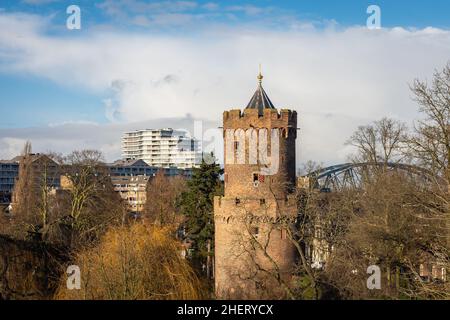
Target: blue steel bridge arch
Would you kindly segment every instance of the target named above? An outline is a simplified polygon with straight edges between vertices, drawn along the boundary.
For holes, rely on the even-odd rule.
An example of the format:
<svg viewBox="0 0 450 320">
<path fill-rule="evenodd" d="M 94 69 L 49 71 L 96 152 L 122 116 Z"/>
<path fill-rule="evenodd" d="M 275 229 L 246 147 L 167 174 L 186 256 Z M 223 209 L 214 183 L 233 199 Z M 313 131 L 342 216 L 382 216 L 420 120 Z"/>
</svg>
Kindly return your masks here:
<svg viewBox="0 0 450 320">
<path fill-rule="evenodd" d="M 360 163 L 347 163 L 334 165 L 316 170 L 302 177 L 304 178 L 308 178 L 310 188 L 318 189 L 324 192 L 329 192 L 333 190 L 338 190 L 346 186 L 350 186 L 357 187 L 360 182 L 360 178 L 358 170 L 362 169 L 379 168 L 385 167 L 390 170 L 399 170 L 410 173 L 410 174 L 419 176 L 426 181 L 433 181 L 437 179 L 432 172 L 426 169 L 413 165 L 401 163 L 387 162 L 388 163 L 380 162 L 362 162 Z"/>
</svg>

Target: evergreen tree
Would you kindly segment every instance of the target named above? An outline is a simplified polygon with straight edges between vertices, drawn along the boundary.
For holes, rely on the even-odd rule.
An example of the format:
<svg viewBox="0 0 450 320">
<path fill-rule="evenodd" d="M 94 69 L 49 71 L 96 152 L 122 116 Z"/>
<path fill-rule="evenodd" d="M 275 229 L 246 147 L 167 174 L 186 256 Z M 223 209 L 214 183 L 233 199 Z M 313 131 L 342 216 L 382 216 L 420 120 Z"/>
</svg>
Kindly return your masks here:
<svg viewBox="0 0 450 320">
<path fill-rule="evenodd" d="M 186 231 L 186 236 L 192 243 L 191 250 L 192 248 L 191 257 L 196 267 L 201 268 L 208 265 L 208 257 L 213 257 L 214 247 L 214 219 L 213 206 L 214 196 L 222 194 L 222 184 L 220 180 L 223 171 L 216 162 L 206 162 L 204 158 L 199 168 L 194 168 L 193 173 L 193 177 L 187 183 L 187 191 L 181 194 L 180 204 L 181 210 L 186 217 L 185 227 Z"/>
</svg>

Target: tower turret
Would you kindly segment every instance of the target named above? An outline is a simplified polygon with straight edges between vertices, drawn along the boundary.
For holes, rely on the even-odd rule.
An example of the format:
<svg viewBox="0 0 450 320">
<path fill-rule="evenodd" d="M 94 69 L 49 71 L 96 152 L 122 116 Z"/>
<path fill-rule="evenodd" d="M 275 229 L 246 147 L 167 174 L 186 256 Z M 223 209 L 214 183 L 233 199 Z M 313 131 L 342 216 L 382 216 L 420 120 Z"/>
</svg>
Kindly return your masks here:
<svg viewBox="0 0 450 320">
<path fill-rule="evenodd" d="M 219 298 L 249 298 L 280 297 L 284 293 L 273 278 L 266 276 L 276 271 L 282 274 L 282 279 L 288 283 L 292 268 L 295 262 L 295 249 L 288 237 L 287 229 L 291 227 L 296 217 L 297 209 L 293 191 L 295 184 L 295 146 L 297 122 L 297 111 L 275 108 L 262 86 L 263 77 L 260 71 L 258 78 L 258 86 L 247 107 L 242 111 L 238 109 L 223 112 L 223 117 L 225 168 L 224 176 L 225 192 L 223 197 L 216 197 L 214 206 L 215 220 L 215 275 L 216 293 Z"/>
</svg>

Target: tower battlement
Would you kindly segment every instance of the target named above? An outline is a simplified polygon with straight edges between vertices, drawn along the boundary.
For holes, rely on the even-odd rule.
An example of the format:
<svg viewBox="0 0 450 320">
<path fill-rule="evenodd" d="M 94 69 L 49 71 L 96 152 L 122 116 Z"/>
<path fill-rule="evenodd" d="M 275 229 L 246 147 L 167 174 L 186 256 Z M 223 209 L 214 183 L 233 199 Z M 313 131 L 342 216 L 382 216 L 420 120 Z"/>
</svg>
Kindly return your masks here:
<svg viewBox="0 0 450 320">
<path fill-rule="evenodd" d="M 276 109 L 262 87 L 262 77 L 259 73 L 258 78 L 259 85 L 245 110 L 233 109 L 223 113 L 225 169 L 224 174 L 224 197 L 214 197 L 215 243 L 215 276 L 216 294 L 218 298 L 281 298 L 283 293 L 273 279 L 263 279 L 266 274 L 258 272 L 255 264 L 270 271 L 275 261 L 283 278 L 289 278 L 296 259 L 296 250 L 288 236 L 287 230 L 294 224 L 297 216 L 297 201 L 292 191 L 295 186 L 295 142 L 297 134 L 297 112 L 289 109 Z M 270 292 L 263 293 L 255 286 L 257 282 L 263 282 L 265 287 L 270 288 Z M 268 250 L 265 254 L 258 252 L 258 247 Z M 254 246 L 254 241 L 261 242 L 261 246 Z M 272 258 L 267 260 L 267 253 Z"/>
<path fill-rule="evenodd" d="M 252 126 L 269 127 L 267 126 L 276 127 L 295 127 L 297 123 L 297 111 L 286 109 L 276 110 L 278 109 L 264 109 L 262 113 L 255 109 L 245 109 L 243 112 L 239 109 L 233 109 L 228 111 L 223 111 L 223 116 L 224 128 L 238 128 L 236 127 L 244 128 Z"/>
</svg>

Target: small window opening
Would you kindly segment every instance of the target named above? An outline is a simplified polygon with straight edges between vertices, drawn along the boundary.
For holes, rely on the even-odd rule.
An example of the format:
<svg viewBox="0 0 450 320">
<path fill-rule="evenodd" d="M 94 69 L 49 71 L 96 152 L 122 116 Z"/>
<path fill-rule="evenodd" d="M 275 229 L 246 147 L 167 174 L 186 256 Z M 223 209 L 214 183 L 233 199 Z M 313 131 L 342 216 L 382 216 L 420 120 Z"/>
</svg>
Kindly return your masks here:
<svg viewBox="0 0 450 320">
<path fill-rule="evenodd" d="M 258 236 L 259 232 L 259 228 L 254 226 L 252 226 L 250 230 L 252 237 L 253 235 L 256 239 Z"/>
</svg>

